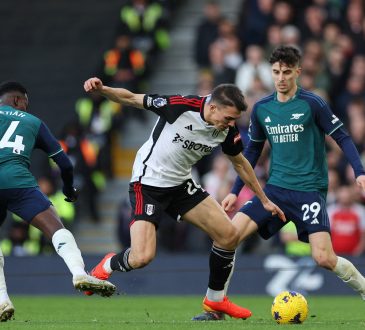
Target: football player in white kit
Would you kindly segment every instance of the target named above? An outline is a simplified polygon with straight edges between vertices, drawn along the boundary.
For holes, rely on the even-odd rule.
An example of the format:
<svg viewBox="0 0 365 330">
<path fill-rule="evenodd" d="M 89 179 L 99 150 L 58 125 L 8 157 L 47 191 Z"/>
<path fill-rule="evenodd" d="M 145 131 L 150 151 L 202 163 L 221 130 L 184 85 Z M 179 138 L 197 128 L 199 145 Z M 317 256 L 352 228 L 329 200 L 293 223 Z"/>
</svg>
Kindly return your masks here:
<svg viewBox="0 0 365 330">
<path fill-rule="evenodd" d="M 124 272 L 143 267 L 152 261 L 156 253 L 156 231 L 163 215 L 189 222 L 200 228 L 212 238 L 213 244 L 209 260 L 210 274 L 207 295 L 202 304 L 206 311 L 222 312 L 236 318 L 246 319 L 252 315 L 250 311 L 233 303 L 225 296 L 215 296 L 214 292 L 223 290 L 226 280 L 226 273 L 230 273 L 238 238 L 237 231 L 226 214 L 218 203 L 192 179 L 191 168 L 204 156 L 210 154 L 215 147 L 221 146 L 223 152 L 231 161 L 239 176 L 256 194 L 266 210 L 278 215 L 285 222 L 285 217 L 281 209 L 269 200 L 263 191 L 250 164 L 242 155 L 243 145 L 235 122 L 247 108 L 244 96 L 236 86 L 231 84 L 218 85 L 209 96 L 156 95 L 136 94 L 122 88 L 106 87 L 99 78 L 91 78 L 84 82 L 85 92 L 94 92 L 116 102 L 133 107 L 152 111 L 159 116 L 149 138 L 139 150 L 135 158 L 129 192 L 132 209 L 132 217 L 130 226 L 131 246 L 118 253 L 108 253 L 92 271 L 92 275 L 101 279 L 108 279 L 115 270 Z"/>
</svg>

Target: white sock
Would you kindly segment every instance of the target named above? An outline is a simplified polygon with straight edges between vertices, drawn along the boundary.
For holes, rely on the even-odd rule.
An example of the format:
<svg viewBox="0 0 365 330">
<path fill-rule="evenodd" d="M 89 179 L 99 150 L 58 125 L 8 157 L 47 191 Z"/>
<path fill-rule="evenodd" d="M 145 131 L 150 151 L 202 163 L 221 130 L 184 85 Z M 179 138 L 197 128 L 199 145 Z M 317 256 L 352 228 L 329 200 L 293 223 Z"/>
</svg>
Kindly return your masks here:
<svg viewBox="0 0 365 330">
<path fill-rule="evenodd" d="M 217 301 L 223 301 L 224 298 L 227 294 L 228 289 L 232 275 L 234 270 L 235 262 L 235 255 L 234 258 L 232 262 L 231 272 L 230 273 L 226 283 L 225 282 L 224 290 L 219 291 L 213 290 L 209 288 L 208 287 L 206 295 L 207 297 L 209 299 L 207 300 L 219 302 Z"/>
<path fill-rule="evenodd" d="M 1 303 L 5 301 L 10 300 L 8 295 L 7 290 L 4 272 L 4 257 L 2 251 L 0 247 L 0 303 Z"/>
<path fill-rule="evenodd" d="M 216 302 L 223 301 L 225 293 L 224 290 L 217 291 L 209 288 L 207 290 L 206 296 L 208 299 L 208 300 Z"/>
<path fill-rule="evenodd" d="M 337 275 L 340 279 L 341 279 L 352 288 L 356 291 L 362 294 L 365 294 L 365 279 L 352 263 L 346 259 L 341 257 L 337 257 L 337 263 L 334 269 L 333 270 Z"/>
<path fill-rule="evenodd" d="M 111 257 L 107 259 L 104 264 L 103 267 L 106 272 L 110 274 L 114 272 L 113 271 L 111 268 Z"/>
<path fill-rule="evenodd" d="M 55 232 L 52 238 L 52 242 L 55 249 L 59 256 L 63 259 L 73 276 L 82 275 L 86 275 L 84 268 L 85 267 L 81 252 L 78 247 L 75 241 L 74 237 L 70 231 L 64 228 Z"/>
</svg>

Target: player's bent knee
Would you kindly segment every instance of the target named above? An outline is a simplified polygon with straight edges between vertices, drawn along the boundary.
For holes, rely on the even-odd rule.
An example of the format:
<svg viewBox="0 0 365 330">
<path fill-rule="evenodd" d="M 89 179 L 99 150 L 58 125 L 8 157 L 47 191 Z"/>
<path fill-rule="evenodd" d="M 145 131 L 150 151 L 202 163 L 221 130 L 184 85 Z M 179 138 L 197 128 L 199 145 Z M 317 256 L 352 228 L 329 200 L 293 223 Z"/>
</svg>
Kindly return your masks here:
<svg viewBox="0 0 365 330">
<path fill-rule="evenodd" d="M 332 270 L 336 265 L 337 259 L 335 255 L 334 256 L 323 253 L 322 254 L 314 255 L 313 258 L 317 264 L 319 266 L 326 269 Z"/>
<path fill-rule="evenodd" d="M 239 241 L 239 235 L 237 230 L 235 229 L 231 230 L 233 231 L 229 231 L 227 235 L 219 237 L 219 238 L 215 240 L 216 242 L 219 246 L 228 250 L 232 250 L 236 249 L 237 246 Z"/>
</svg>

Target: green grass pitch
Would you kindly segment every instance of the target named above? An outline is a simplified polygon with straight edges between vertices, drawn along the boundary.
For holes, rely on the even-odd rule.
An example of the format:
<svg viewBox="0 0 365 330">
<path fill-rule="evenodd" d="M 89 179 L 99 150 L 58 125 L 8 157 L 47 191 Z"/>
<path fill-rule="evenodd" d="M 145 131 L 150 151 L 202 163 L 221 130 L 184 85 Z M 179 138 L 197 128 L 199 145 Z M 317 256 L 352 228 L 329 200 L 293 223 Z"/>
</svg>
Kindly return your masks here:
<svg viewBox="0 0 365 330">
<path fill-rule="evenodd" d="M 1 329 L 140 329 L 217 329 L 221 330 L 248 329 L 274 329 L 290 327 L 305 329 L 352 329 L 365 329 L 365 302 L 358 296 L 307 296 L 310 310 L 309 315 L 304 324 L 298 325 L 278 325 L 272 320 L 270 311 L 273 298 L 261 296 L 231 296 L 232 300 L 252 310 L 253 316 L 247 320 L 228 319 L 224 321 L 214 322 L 196 322 L 190 321 L 191 317 L 200 312 L 200 305 L 202 297 L 194 296 L 134 296 L 122 295 L 109 298 L 102 298 L 97 296 L 85 297 L 81 295 L 71 296 L 13 296 L 12 300 L 15 306 L 15 319 L 5 323 L 0 324 Z"/>
</svg>

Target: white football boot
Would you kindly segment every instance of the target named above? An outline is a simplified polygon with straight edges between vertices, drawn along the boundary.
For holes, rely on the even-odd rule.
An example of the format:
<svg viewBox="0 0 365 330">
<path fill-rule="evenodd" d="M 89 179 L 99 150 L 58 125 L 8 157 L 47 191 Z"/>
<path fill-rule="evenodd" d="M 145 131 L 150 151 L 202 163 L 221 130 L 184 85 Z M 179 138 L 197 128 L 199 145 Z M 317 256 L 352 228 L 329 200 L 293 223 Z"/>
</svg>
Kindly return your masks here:
<svg viewBox="0 0 365 330">
<path fill-rule="evenodd" d="M 75 288 L 76 289 L 80 291 L 90 291 L 101 296 L 106 297 L 113 295 L 116 290 L 116 286 L 110 282 L 108 281 L 97 279 L 97 278 L 90 275 L 84 274 L 86 275 L 78 275 L 73 277 L 73 284 Z"/>
<path fill-rule="evenodd" d="M 11 301 L 9 299 L 1 304 L 0 305 L 0 320 L 1 322 L 5 322 L 12 319 L 14 315 L 15 309 Z"/>
</svg>

